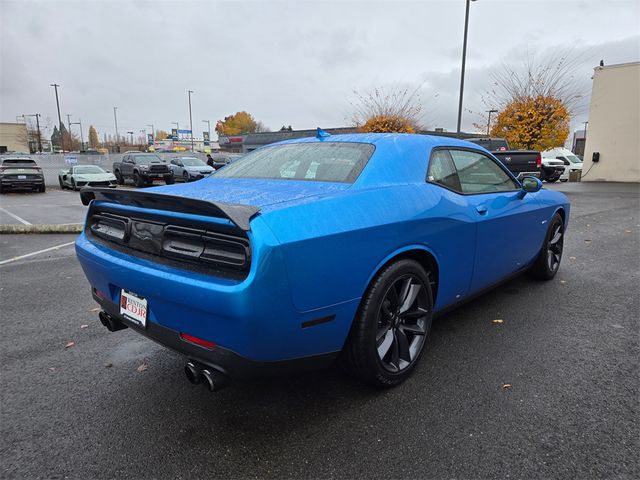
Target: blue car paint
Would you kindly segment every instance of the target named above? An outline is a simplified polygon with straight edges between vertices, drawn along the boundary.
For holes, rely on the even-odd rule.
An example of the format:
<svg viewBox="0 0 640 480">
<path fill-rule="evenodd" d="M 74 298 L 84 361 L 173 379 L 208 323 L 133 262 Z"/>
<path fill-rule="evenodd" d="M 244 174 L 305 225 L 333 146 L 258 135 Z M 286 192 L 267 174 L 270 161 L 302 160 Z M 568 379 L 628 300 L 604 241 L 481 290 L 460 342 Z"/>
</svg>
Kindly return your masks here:
<svg viewBox="0 0 640 480">
<path fill-rule="evenodd" d="M 253 257 L 249 277 L 239 282 L 158 264 L 95 244 L 82 235 L 75 244 L 79 260 L 91 285 L 109 295 L 116 304 L 122 287 L 145 297 L 149 303 L 149 321 L 214 342 L 254 361 L 286 360 L 341 350 L 361 299 L 370 281 L 385 263 L 406 250 L 421 250 L 431 253 L 438 263 L 439 277 L 435 311 L 441 310 L 531 264 L 542 245 L 548 221 L 561 209 L 568 220 L 569 202 L 562 193 L 544 190 L 521 197 L 521 192 L 472 195 L 461 195 L 425 181 L 429 157 L 434 147 L 465 147 L 491 155 L 479 146 L 455 139 L 417 135 L 387 134 L 360 134 L 290 140 L 281 144 L 322 141 L 372 143 L 376 150 L 354 184 L 307 181 L 218 178 L 215 174 L 196 183 L 151 188 L 147 191 L 211 201 L 260 206 L 260 214 L 252 220 L 249 235 Z M 333 321 L 308 328 L 300 327 L 304 321 L 335 314 Z M 486 213 L 480 213 L 477 207 L 486 207 Z M 222 220 L 210 217 L 212 224 Z"/>
</svg>

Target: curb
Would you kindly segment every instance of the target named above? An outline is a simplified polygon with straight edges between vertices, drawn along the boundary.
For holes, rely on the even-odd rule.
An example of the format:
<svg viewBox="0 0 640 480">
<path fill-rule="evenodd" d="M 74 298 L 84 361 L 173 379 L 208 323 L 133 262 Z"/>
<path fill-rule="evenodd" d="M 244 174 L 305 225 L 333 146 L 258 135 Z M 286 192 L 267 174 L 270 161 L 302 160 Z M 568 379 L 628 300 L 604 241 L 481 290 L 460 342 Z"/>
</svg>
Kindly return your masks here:
<svg viewBox="0 0 640 480">
<path fill-rule="evenodd" d="M 56 234 L 77 233 L 81 233 L 84 227 L 83 224 L 76 223 L 72 224 L 48 224 L 26 225 L 0 225 L 0 234 Z"/>
</svg>

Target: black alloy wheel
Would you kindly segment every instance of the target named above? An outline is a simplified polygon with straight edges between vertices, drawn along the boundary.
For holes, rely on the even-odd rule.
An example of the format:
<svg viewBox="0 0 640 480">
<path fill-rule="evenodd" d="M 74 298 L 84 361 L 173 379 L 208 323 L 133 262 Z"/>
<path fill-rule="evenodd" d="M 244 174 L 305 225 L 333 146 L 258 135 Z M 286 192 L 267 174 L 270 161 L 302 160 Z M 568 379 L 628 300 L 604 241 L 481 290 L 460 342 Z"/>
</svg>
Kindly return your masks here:
<svg viewBox="0 0 640 480">
<path fill-rule="evenodd" d="M 402 259 L 388 265 L 374 278 L 364 295 L 354 321 L 342 355 L 346 367 L 355 375 L 366 382 L 379 387 L 392 387 L 404 381 L 411 373 L 417 364 L 423 352 L 431 328 L 433 299 L 429 276 L 418 262 L 410 259 Z"/>
<path fill-rule="evenodd" d="M 79 190 L 78 189 L 76 185 L 75 181 L 72 177 L 71 182 L 71 187 L 73 191 Z"/>
<path fill-rule="evenodd" d="M 60 176 L 58 177 L 59 183 L 61 190 L 65 190 L 66 188 L 66 187 L 63 182 L 62 178 Z"/>
<path fill-rule="evenodd" d="M 564 235 L 564 223 L 560 214 L 555 214 L 550 223 L 545 239 L 544 245 L 530 271 L 533 277 L 542 280 L 550 280 L 555 276 L 559 268 L 563 253 Z"/>
<path fill-rule="evenodd" d="M 384 368 L 391 372 L 398 373 L 410 366 L 422 349 L 426 337 L 427 329 L 426 318 L 429 311 L 429 304 L 425 286 L 420 278 L 412 274 L 408 274 L 397 279 L 389 288 L 380 306 L 376 336 L 376 347 L 379 358 Z"/>
</svg>

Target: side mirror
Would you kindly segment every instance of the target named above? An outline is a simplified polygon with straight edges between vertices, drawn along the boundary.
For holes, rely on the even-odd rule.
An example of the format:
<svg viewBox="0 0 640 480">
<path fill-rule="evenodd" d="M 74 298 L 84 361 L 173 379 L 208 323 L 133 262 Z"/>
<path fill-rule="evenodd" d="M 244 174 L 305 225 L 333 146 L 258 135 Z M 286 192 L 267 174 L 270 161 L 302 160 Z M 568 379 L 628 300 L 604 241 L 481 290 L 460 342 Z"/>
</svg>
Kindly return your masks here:
<svg viewBox="0 0 640 480">
<path fill-rule="evenodd" d="M 537 192 L 541 189 L 543 185 L 541 180 L 535 177 L 531 176 L 524 176 L 521 182 L 522 188 L 520 198 L 522 198 L 528 193 L 533 193 Z"/>
</svg>

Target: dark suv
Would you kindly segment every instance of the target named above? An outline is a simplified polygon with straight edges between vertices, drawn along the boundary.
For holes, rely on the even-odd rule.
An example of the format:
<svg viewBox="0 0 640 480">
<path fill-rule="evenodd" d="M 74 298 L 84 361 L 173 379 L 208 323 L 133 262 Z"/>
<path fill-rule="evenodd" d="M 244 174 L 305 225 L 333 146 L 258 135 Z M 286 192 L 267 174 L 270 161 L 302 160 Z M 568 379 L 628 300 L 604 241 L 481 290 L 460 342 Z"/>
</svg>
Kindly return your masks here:
<svg viewBox="0 0 640 480">
<path fill-rule="evenodd" d="M 43 171 L 31 157 L 5 157 L 0 162 L 0 193 L 10 190 L 36 190 L 40 192 L 45 192 L 45 183 Z"/>
<path fill-rule="evenodd" d="M 123 185 L 128 178 L 133 179 L 136 186 L 141 187 L 152 184 L 154 180 L 162 180 L 167 184 L 173 184 L 175 181 L 172 170 L 169 168 L 168 164 L 155 154 L 133 153 L 123 155 L 122 162 L 113 162 L 113 171 L 120 185 Z"/>
</svg>

